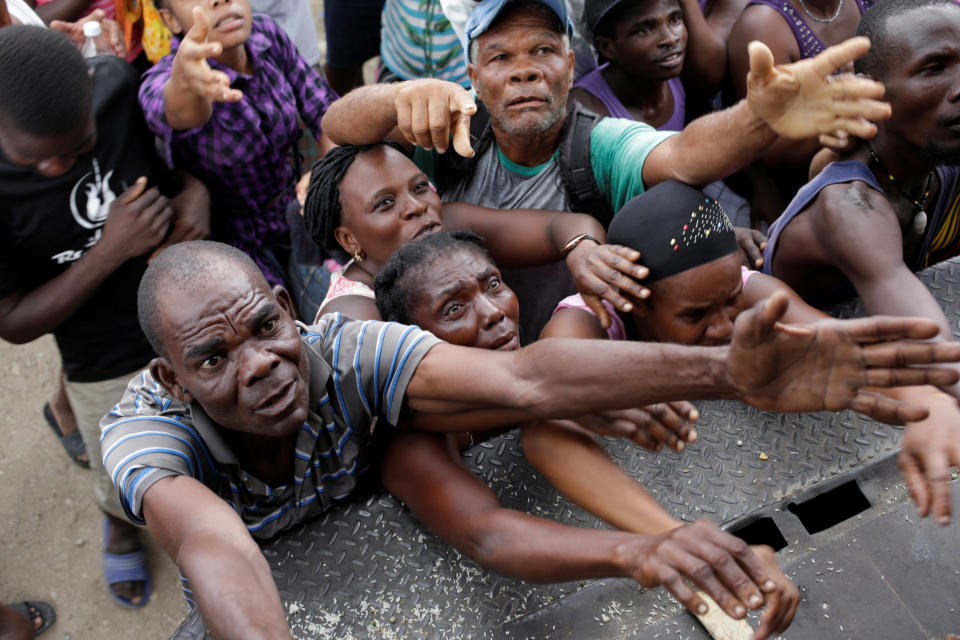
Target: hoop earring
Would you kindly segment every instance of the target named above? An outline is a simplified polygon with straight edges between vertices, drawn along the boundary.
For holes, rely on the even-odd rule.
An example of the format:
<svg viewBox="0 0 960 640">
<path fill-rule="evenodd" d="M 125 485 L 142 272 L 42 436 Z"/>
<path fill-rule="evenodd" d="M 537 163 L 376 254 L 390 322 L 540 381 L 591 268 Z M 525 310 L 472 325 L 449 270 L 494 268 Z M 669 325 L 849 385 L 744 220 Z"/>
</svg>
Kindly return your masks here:
<svg viewBox="0 0 960 640">
<path fill-rule="evenodd" d="M 363 253 L 362 249 L 356 249 L 353 255 L 353 258 L 356 263 L 362 263 L 365 258 L 365 254 Z"/>
</svg>

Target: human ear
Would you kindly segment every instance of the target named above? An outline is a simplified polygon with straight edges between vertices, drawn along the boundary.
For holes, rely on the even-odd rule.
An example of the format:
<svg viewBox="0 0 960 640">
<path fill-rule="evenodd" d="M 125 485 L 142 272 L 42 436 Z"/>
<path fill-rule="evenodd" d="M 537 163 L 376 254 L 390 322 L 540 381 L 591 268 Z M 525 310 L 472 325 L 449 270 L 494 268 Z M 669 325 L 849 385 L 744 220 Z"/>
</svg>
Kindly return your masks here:
<svg viewBox="0 0 960 640">
<path fill-rule="evenodd" d="M 272 290 L 274 295 L 282 309 L 288 313 L 291 317 L 295 319 L 299 318 L 299 314 L 290 294 L 282 285 L 275 285 Z M 312 318 L 307 321 L 312 322 Z"/>
<path fill-rule="evenodd" d="M 349 255 L 353 255 L 359 252 L 362 248 L 350 229 L 342 225 L 334 229 L 334 236 L 338 243 Z"/>
<path fill-rule="evenodd" d="M 467 66 L 467 70 L 468 76 L 471 82 L 471 86 L 476 87 L 477 83 L 476 74 L 476 69 L 474 64 L 471 61 Z"/>
<path fill-rule="evenodd" d="M 174 398 L 183 403 L 188 404 L 193 401 L 192 395 L 184 388 L 179 383 L 176 374 L 172 366 L 166 358 L 162 357 L 156 357 L 150 362 L 149 367 L 150 372 L 154 379 L 160 383 Z"/>
<path fill-rule="evenodd" d="M 165 26 L 173 33 L 180 35 L 183 31 L 183 27 L 172 11 L 166 8 L 158 9 L 158 13 Z"/>
<path fill-rule="evenodd" d="M 601 54 L 609 60 L 613 60 L 616 58 L 613 40 L 607 37 L 596 37 L 594 42 L 597 52 Z"/>
</svg>

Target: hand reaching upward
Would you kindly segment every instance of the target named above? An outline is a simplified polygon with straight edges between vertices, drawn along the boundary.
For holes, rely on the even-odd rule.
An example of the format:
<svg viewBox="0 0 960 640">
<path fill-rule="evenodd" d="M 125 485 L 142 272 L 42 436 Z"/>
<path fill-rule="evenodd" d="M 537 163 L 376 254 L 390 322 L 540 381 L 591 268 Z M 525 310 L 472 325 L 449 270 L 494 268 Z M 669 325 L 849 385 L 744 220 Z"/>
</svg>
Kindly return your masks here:
<svg viewBox="0 0 960 640">
<path fill-rule="evenodd" d="M 213 101 L 236 102 L 242 98 L 242 92 L 230 88 L 230 80 L 226 73 L 212 69 L 206 58 L 215 58 L 224 51 L 221 43 L 208 41 L 210 26 L 206 14 L 198 7 L 193 8 L 194 23 L 183 39 L 174 59 L 172 74 L 182 79 L 190 91 Z"/>
<path fill-rule="evenodd" d="M 881 101 L 884 91 L 883 84 L 848 73 L 832 75 L 866 53 L 871 45 L 866 37 L 858 37 L 830 47 L 812 59 L 804 59 L 791 64 L 775 66 L 772 53 L 763 43 L 756 41 L 750 43 L 748 49 L 750 68 L 747 79 L 747 101 L 752 111 L 780 135 L 797 139 L 844 132 L 863 138 L 871 138 L 877 132 L 873 121 L 889 119 L 891 112 L 890 105 Z"/>
<path fill-rule="evenodd" d="M 164 87 L 165 113 L 168 124 L 175 130 L 183 130 L 201 126 L 212 116 L 213 102 L 239 102 L 243 97 L 242 91 L 231 88 L 229 76 L 224 72 L 211 68 L 206 59 L 219 57 L 223 52 L 223 44 L 209 41 L 210 24 L 207 15 L 198 7 L 193 7 L 194 23 L 182 40 L 173 61 L 170 78 Z"/>
</svg>

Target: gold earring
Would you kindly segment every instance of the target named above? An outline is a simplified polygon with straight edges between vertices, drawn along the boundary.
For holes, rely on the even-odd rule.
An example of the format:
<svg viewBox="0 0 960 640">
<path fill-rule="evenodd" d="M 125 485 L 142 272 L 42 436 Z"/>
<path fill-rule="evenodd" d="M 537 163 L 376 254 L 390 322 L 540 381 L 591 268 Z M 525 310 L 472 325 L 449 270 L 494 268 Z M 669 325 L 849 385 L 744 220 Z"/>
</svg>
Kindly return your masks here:
<svg viewBox="0 0 960 640">
<path fill-rule="evenodd" d="M 361 249 L 356 249 L 353 255 L 353 258 L 356 263 L 362 263 L 365 257 L 365 255 Z"/>
</svg>

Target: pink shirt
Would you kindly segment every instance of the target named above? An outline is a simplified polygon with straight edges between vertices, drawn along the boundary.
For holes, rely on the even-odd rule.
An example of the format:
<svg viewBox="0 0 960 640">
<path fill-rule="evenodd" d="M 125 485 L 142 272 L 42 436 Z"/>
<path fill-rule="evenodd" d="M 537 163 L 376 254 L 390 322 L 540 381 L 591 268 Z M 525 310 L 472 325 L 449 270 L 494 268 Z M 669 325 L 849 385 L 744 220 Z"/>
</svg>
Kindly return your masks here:
<svg viewBox="0 0 960 640">
<path fill-rule="evenodd" d="M 608 314 L 611 320 L 610 326 L 607 330 L 607 335 L 610 340 L 617 340 L 622 341 L 627 340 L 626 330 L 614 307 L 608 302 L 604 300 L 602 303 Z M 588 307 L 580 294 L 576 294 L 563 299 L 558 304 L 553 314 L 562 309 L 569 308 L 581 309 L 591 314 L 596 315 L 593 310 Z"/>
</svg>

